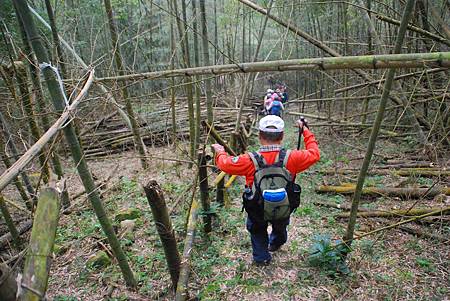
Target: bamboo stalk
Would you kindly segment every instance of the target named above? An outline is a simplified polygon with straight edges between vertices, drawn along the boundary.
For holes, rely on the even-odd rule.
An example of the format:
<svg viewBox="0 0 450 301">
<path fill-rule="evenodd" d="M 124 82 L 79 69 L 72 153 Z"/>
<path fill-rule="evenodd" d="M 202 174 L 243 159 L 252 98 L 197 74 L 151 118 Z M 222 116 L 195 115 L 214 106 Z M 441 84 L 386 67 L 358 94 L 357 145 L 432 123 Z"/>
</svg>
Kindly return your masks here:
<svg viewBox="0 0 450 301">
<path fill-rule="evenodd" d="M 248 63 L 240 63 L 209 66 L 140 73 L 119 76 L 96 78 L 96 82 L 118 81 L 131 80 L 148 80 L 162 78 L 178 77 L 200 75 L 215 75 L 235 73 L 261 72 L 276 71 L 315 70 L 328 70 L 351 69 L 355 68 L 362 69 L 384 69 L 413 68 L 450 67 L 450 52 L 435 52 L 431 53 L 388 54 L 380 55 L 355 56 L 339 57 L 329 57 L 305 59 L 282 60 Z"/>
<path fill-rule="evenodd" d="M 196 231 L 196 226 L 198 214 L 198 203 L 194 198 L 190 209 L 188 223 L 187 228 L 187 232 L 185 241 L 181 264 L 181 268 L 178 282 L 176 292 L 175 301 L 182 301 L 186 300 L 188 294 L 187 289 L 190 271 L 190 259 L 192 252 L 193 245 Z"/>
<path fill-rule="evenodd" d="M 21 292 L 19 299 L 24 301 L 39 300 L 44 299 L 47 287 L 47 283 L 52 259 L 53 247 L 59 218 L 60 204 L 60 198 L 58 192 L 52 188 L 46 188 L 41 191 L 39 198 L 31 235 L 29 244 L 29 248 L 25 263 L 22 281 L 20 284 Z"/>
<path fill-rule="evenodd" d="M 126 84 L 120 88 L 125 102 L 125 106 L 128 117 L 130 121 L 135 147 L 140 156 L 141 165 L 143 169 L 148 169 L 148 164 L 145 155 L 146 155 L 145 146 L 143 143 L 138 127 L 133 107 L 129 98 L 128 87 L 127 89 Z M 110 0 L 104 0 L 104 4 L 105 8 L 108 18 L 109 29 L 111 38 L 112 45 L 114 49 L 114 57 L 117 70 L 119 75 L 125 75 L 125 70 L 124 65 L 122 59 L 118 37 L 117 29 L 114 18 Z"/>
<path fill-rule="evenodd" d="M 371 159 L 374 152 L 375 145 L 384 114 L 385 109 L 392 85 L 395 73 L 395 69 L 390 69 L 387 74 L 386 81 L 381 98 L 377 115 L 372 129 L 363 163 L 361 167 L 354 193 L 349 221 L 344 239 L 347 243 L 349 247 L 351 246 L 354 234 L 358 209 L 364 183 Z M 400 53 L 407 26 L 408 23 L 415 4 L 415 0 L 408 0 L 404 10 L 401 23 L 395 45 L 394 53 Z"/>
<path fill-rule="evenodd" d="M 180 269 L 181 262 L 174 231 L 172 225 L 167 208 L 163 193 L 156 181 L 151 180 L 143 187 L 149 204 L 151 208 L 156 227 L 163 247 L 174 290 L 176 290 Z"/>
<path fill-rule="evenodd" d="M 136 287 L 136 281 L 127 261 L 125 254 L 122 249 L 108 217 L 105 211 L 101 200 L 98 193 L 91 173 L 85 160 L 83 151 L 81 147 L 72 124 L 69 123 L 64 126 L 63 130 L 70 149 L 80 177 L 85 188 L 98 219 L 107 238 L 121 270 L 127 285 L 132 287 Z M 14 0 L 14 4 L 18 12 L 18 16 L 22 19 L 28 38 L 33 49 L 40 64 L 49 62 L 46 51 L 37 32 L 36 27 L 31 16 L 29 8 L 25 0 Z M 64 95 L 53 71 L 49 68 L 44 68 L 43 72 L 52 101 L 54 106 L 57 111 L 62 111 L 64 108 Z"/>
<path fill-rule="evenodd" d="M 210 208 L 208 180 L 207 169 L 206 165 L 207 163 L 206 157 L 204 152 L 200 152 L 198 155 L 198 175 L 199 179 L 200 197 L 202 206 L 203 214 L 204 232 L 207 233 L 211 232 L 212 228 L 211 223 L 211 217 Z"/>
<path fill-rule="evenodd" d="M 5 220 L 5 222 L 8 228 L 12 238 L 14 244 L 18 249 L 20 246 L 20 241 L 19 234 L 16 227 L 15 228 L 14 222 L 12 219 L 7 206 L 6 207 L 5 201 L 2 195 L 0 193 L 0 210 Z"/>
</svg>

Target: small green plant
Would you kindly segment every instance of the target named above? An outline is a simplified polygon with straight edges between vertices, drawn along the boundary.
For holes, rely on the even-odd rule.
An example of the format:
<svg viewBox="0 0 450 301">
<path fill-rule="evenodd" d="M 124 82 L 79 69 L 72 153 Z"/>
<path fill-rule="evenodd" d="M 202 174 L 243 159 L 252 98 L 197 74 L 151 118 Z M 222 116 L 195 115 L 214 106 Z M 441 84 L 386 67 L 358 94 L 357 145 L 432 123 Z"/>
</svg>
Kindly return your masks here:
<svg viewBox="0 0 450 301">
<path fill-rule="evenodd" d="M 332 274 L 339 273 L 346 275 L 350 273 L 349 269 L 345 262 L 345 255 L 349 252 L 349 248 L 339 240 L 332 241 L 330 235 L 326 234 L 320 234 L 313 237 L 313 242 L 309 249 L 308 261 L 310 265 L 324 269 L 328 273 Z"/>
</svg>

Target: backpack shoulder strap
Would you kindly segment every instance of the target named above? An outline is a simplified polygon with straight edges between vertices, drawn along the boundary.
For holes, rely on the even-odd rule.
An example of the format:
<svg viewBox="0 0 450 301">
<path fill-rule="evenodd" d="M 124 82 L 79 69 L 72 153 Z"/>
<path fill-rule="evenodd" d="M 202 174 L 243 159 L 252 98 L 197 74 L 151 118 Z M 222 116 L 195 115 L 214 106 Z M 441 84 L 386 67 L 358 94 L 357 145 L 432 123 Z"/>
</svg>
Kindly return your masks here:
<svg viewBox="0 0 450 301">
<path fill-rule="evenodd" d="M 286 152 L 285 150 L 285 155 L 283 160 L 282 162 L 282 166 L 285 167 L 286 167 L 289 157 L 291 153 L 291 150 L 287 150 Z"/>
<path fill-rule="evenodd" d="M 263 156 L 257 152 L 250 152 L 249 155 L 251 159 L 254 164 L 255 168 L 255 170 L 257 170 L 261 168 L 265 168 L 267 165 L 267 164 Z"/>
<path fill-rule="evenodd" d="M 283 147 L 279 152 L 276 157 L 273 165 L 274 165 L 278 167 L 284 167 L 284 163 L 286 156 L 287 152 Z"/>
</svg>

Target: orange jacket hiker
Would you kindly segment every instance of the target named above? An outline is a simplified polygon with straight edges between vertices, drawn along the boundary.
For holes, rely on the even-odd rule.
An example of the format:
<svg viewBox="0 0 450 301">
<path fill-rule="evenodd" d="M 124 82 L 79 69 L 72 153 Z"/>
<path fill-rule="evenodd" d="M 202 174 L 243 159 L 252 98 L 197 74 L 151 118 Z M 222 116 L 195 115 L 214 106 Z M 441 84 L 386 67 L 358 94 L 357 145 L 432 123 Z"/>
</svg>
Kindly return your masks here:
<svg viewBox="0 0 450 301">
<path fill-rule="evenodd" d="M 308 128 L 304 127 L 303 133 L 305 146 L 306 150 L 292 150 L 287 162 L 286 167 L 294 177 L 298 173 L 303 171 L 317 162 L 320 158 L 320 153 L 317 142 L 313 133 Z M 247 186 L 251 186 L 254 178 L 255 168 L 249 154 L 243 154 L 237 157 L 230 156 L 224 151 L 223 151 L 216 154 L 216 164 L 218 168 L 228 174 L 235 175 L 245 176 Z M 278 154 L 278 145 L 272 146 L 276 150 L 270 150 L 271 146 L 265 146 L 261 147 L 260 152 L 268 164 L 273 164 Z"/>
</svg>

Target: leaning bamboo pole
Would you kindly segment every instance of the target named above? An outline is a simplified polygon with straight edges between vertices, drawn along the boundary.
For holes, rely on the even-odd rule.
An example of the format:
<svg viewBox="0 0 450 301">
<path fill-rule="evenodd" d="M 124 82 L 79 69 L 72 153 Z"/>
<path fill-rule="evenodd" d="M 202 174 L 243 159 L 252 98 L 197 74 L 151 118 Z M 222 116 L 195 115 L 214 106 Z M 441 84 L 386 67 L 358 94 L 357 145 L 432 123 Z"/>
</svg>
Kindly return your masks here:
<svg viewBox="0 0 450 301">
<path fill-rule="evenodd" d="M 190 209 L 188 223 L 187 228 L 187 232 L 184 247 L 181 264 L 181 268 L 178 281 L 175 300 L 178 301 L 182 301 L 186 300 L 187 296 L 187 287 L 189 278 L 190 270 L 190 259 L 192 251 L 195 236 L 197 219 L 198 215 L 198 209 L 199 205 L 196 199 L 194 198 Z"/>
<path fill-rule="evenodd" d="M 95 82 L 95 83 L 104 96 L 107 101 L 111 103 L 125 122 L 131 130 L 131 123 L 127 115 L 122 108 L 115 99 L 113 94 L 103 85 L 101 83 Z M 81 66 L 84 70 L 88 71 L 91 69 L 84 61 L 69 44 L 69 43 L 62 38 L 62 37 L 58 35 L 59 39 L 61 43 L 65 48 L 75 59 Z M 51 27 L 32 7 L 28 6 L 29 10 L 42 25 L 51 31 Z"/>
<path fill-rule="evenodd" d="M 352 206 L 349 220 L 344 240 L 351 246 L 354 234 L 359 203 L 360 201 L 364 183 L 373 153 L 383 118 L 386 105 L 390 92 L 392 86 L 395 73 L 395 69 L 390 69 L 387 74 L 385 84 L 379 106 L 378 112 L 376 116 L 369 140 L 366 153 L 360 171 L 352 202 Z M 404 10 L 400 27 L 395 45 L 394 53 L 400 53 L 407 26 L 416 0 L 408 0 L 408 1 Z"/>
<path fill-rule="evenodd" d="M 337 70 L 358 68 L 359 69 L 386 69 L 409 68 L 423 68 L 450 67 L 450 52 L 434 52 L 428 53 L 391 54 L 359 56 L 330 57 L 303 59 L 282 60 L 248 63 L 241 63 L 207 66 L 203 67 L 189 68 L 139 73 L 119 76 L 96 78 L 95 82 L 121 81 L 132 80 L 136 81 L 141 80 L 148 80 L 164 78 L 200 75 L 215 75 L 235 73 L 261 72 L 278 71 L 313 70 Z"/>
<path fill-rule="evenodd" d="M 61 203 L 59 194 L 54 188 L 44 188 L 40 194 L 36 211 L 31 235 L 29 245 L 29 249 L 26 258 L 24 268 L 23 277 L 20 285 L 21 291 L 19 296 L 19 300 L 26 301 L 36 301 L 45 299 L 45 293 L 47 288 L 47 284 L 52 258 L 53 248 L 59 217 Z"/>
<path fill-rule="evenodd" d="M 407 29 L 418 33 L 425 37 L 427 37 L 431 39 L 440 43 L 442 43 L 448 46 L 450 46 L 450 40 L 446 39 L 443 37 L 430 32 L 423 29 L 410 24 L 409 23 Z M 394 19 L 383 15 L 377 14 L 375 14 L 375 17 L 380 20 L 394 25 L 400 25 L 400 21 Z"/>
<path fill-rule="evenodd" d="M 94 71 L 92 70 L 86 83 L 83 88 L 75 99 L 69 107 L 64 111 L 59 118 L 47 131 L 36 143 L 32 146 L 9 168 L 0 176 L 0 191 L 2 191 L 14 178 L 18 176 L 29 162 L 36 156 L 37 156 L 42 149 L 55 135 L 57 133 L 65 126 L 67 120 L 73 116 L 75 112 L 77 107 L 81 102 L 81 101 L 87 94 L 87 92 L 93 82 L 93 75 Z"/>
<path fill-rule="evenodd" d="M 109 219 L 106 213 L 99 195 L 91 173 L 85 159 L 83 150 L 80 145 L 78 138 L 71 123 L 69 123 L 64 126 L 63 130 L 70 149 L 80 177 L 88 195 L 89 199 L 104 232 L 107 237 L 113 253 L 117 260 L 127 285 L 134 288 L 137 284 L 132 271 L 129 265 L 125 254 L 122 249 Z M 25 0 L 12 0 L 18 11 L 18 16 L 22 19 L 28 38 L 37 58 L 39 64 L 42 66 L 49 62 L 48 56 L 38 33 L 27 4 Z M 64 110 L 64 91 L 60 88 L 60 84 L 57 80 L 56 75 L 51 68 L 44 67 L 42 71 L 55 109 L 60 112 Z"/>
</svg>

